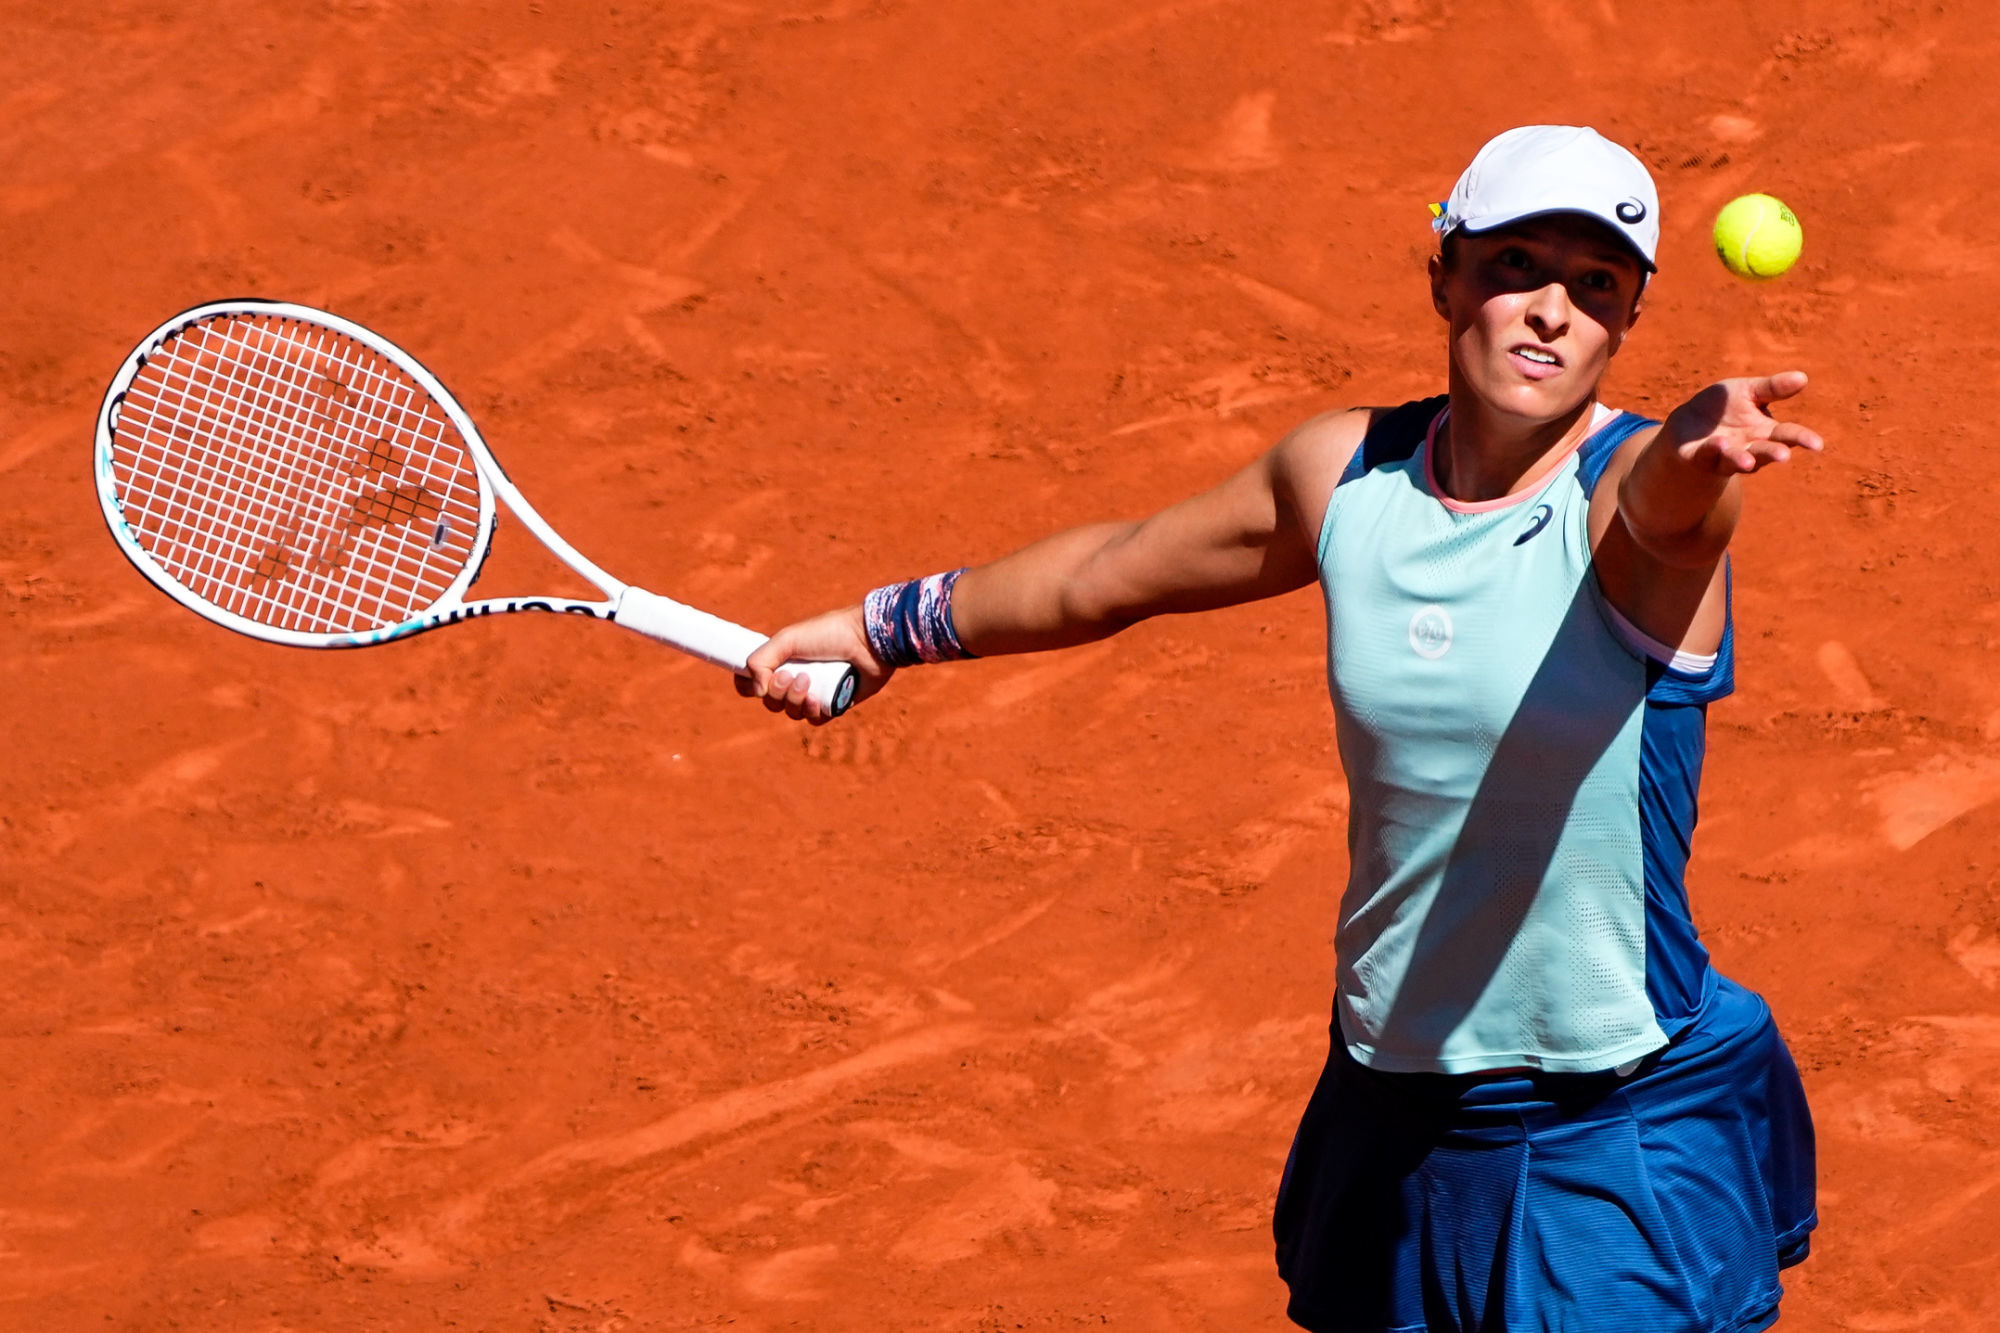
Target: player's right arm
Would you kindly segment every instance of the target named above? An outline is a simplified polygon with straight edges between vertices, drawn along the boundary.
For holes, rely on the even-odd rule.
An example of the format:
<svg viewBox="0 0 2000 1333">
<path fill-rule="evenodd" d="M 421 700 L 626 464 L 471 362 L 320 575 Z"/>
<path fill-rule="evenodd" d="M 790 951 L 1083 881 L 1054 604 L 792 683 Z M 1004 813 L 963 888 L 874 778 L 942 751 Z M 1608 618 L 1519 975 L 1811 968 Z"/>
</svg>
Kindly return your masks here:
<svg viewBox="0 0 2000 1333">
<path fill-rule="evenodd" d="M 1034 652 L 1097 641 L 1153 616 L 1201 611 L 1270 597 L 1304 586 L 1317 578 L 1317 530 L 1336 481 L 1366 431 L 1368 409 L 1323 414 L 1296 429 L 1255 462 L 1214 488 L 1142 520 L 1094 524 L 1058 533 L 963 574 L 953 591 L 952 618 L 960 644 L 977 657 Z M 805 681 L 777 668 L 787 660 L 850 661 L 861 678 L 856 701 L 880 690 L 891 672 L 869 647 L 863 608 L 858 603 L 784 628 L 752 656 L 738 689 L 774 710 L 809 721 L 826 720 L 804 699 Z"/>
</svg>

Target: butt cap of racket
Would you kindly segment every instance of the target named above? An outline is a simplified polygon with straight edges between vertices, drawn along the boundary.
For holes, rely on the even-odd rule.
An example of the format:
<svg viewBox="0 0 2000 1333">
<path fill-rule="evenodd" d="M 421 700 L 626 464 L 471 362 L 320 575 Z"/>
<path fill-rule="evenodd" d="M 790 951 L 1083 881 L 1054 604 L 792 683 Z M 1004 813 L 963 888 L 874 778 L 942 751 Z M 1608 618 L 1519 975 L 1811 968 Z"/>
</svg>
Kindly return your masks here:
<svg viewBox="0 0 2000 1333">
<path fill-rule="evenodd" d="M 619 597 L 613 616 L 615 623 L 660 640 L 695 656 L 743 675 L 749 655 L 766 642 L 768 637 L 642 588 L 628 586 Z M 804 674 L 810 682 L 808 697 L 831 717 L 839 717 L 851 706 L 859 679 L 853 667 L 845 662 L 787 662 L 781 670 Z"/>
</svg>

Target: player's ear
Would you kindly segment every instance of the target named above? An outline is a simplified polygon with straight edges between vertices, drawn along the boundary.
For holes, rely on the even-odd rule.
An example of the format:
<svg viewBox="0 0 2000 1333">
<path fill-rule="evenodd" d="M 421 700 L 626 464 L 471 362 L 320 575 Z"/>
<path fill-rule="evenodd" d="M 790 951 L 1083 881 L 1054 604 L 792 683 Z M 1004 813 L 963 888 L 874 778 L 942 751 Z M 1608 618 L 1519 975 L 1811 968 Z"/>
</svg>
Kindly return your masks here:
<svg viewBox="0 0 2000 1333">
<path fill-rule="evenodd" d="M 1644 301 L 1644 286 L 1639 293 L 1635 295 L 1631 309 L 1626 322 L 1618 335 L 1617 346 L 1621 346 L 1625 338 L 1631 331 L 1638 321 L 1643 311 Z"/>
<path fill-rule="evenodd" d="M 1451 316 L 1445 289 L 1446 272 L 1444 261 L 1441 254 L 1433 254 L 1428 261 L 1428 271 L 1433 307 L 1436 313 L 1449 324 Z"/>
</svg>

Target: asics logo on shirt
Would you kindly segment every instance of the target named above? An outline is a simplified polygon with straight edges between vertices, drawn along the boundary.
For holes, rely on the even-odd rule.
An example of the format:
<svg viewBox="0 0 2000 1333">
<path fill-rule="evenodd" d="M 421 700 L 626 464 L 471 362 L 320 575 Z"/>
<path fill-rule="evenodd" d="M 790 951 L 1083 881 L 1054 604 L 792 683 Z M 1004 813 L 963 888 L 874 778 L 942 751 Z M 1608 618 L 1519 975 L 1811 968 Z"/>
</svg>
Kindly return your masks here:
<svg viewBox="0 0 2000 1333">
<path fill-rule="evenodd" d="M 1553 514 L 1552 505 L 1545 503 L 1537 505 L 1529 526 L 1515 541 L 1513 545 L 1520 546 L 1539 534 L 1551 521 Z"/>
</svg>

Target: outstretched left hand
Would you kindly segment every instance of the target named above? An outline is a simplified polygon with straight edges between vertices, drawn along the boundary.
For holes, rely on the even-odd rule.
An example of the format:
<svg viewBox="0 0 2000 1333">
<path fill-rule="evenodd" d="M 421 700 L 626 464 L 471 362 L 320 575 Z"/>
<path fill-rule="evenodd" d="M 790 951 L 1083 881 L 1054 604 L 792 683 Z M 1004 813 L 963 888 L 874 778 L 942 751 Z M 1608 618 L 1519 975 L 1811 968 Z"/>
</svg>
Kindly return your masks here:
<svg viewBox="0 0 2000 1333">
<path fill-rule="evenodd" d="M 1788 460 L 1794 448 L 1820 453 L 1824 442 L 1818 434 L 1800 423 L 1775 420 L 1768 405 L 1796 396 L 1806 386 L 1807 376 L 1801 371 L 1784 371 L 1765 377 L 1748 377 L 1722 380 L 1698 392 L 1669 415 L 1661 428 L 1662 441 L 1688 466 L 1723 478 L 1753 473 Z"/>
</svg>

